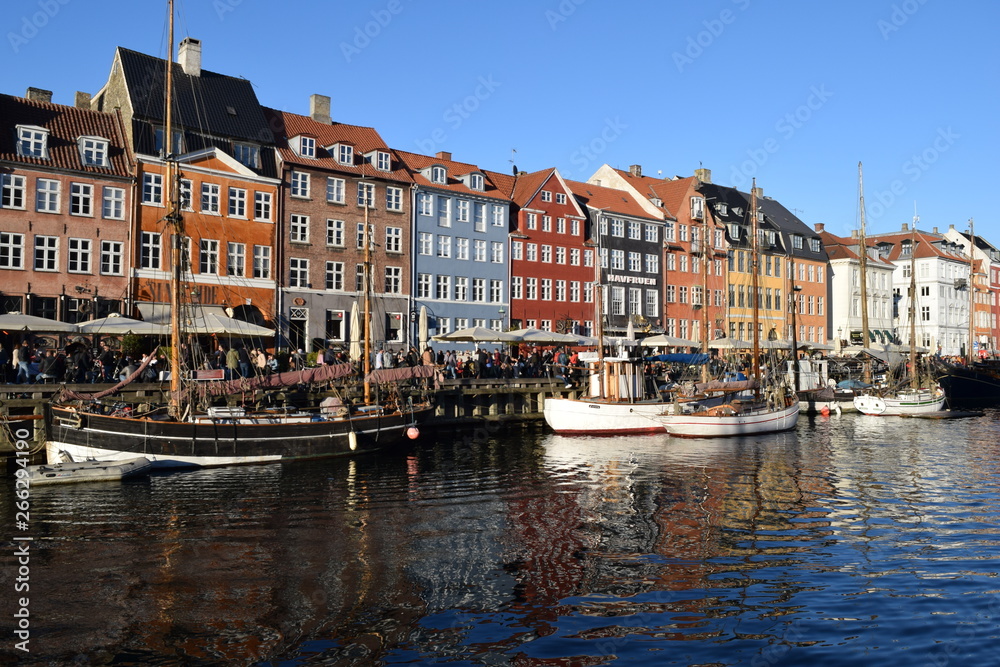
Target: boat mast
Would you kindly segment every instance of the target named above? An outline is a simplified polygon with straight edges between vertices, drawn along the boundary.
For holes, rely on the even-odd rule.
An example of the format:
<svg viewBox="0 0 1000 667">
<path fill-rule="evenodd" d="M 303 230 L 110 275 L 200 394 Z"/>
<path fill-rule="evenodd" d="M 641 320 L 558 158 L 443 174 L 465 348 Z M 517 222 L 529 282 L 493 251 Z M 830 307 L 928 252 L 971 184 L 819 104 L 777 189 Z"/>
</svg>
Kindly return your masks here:
<svg viewBox="0 0 1000 667">
<path fill-rule="evenodd" d="M 601 240 L 601 224 L 603 213 L 603 209 L 598 209 L 597 228 L 596 232 L 597 240 L 595 264 L 595 310 L 597 325 L 598 353 L 598 364 L 599 396 L 604 399 L 605 393 L 604 370 L 605 366 L 604 353 L 604 329 L 603 325 L 604 309 L 603 287 L 601 271 L 602 256 L 601 251 L 602 247 Z"/>
<path fill-rule="evenodd" d="M 708 283 L 709 247 L 708 207 L 705 205 L 703 213 L 701 246 L 702 264 L 702 323 L 701 352 L 705 357 L 705 362 L 702 366 L 701 373 L 701 382 L 708 382 L 710 378 L 708 359 L 708 343 L 710 334 L 708 305 L 710 304 Z M 714 259 L 714 248 L 711 255 Z"/>
<path fill-rule="evenodd" d="M 173 81 L 174 5 L 173 0 L 169 0 L 168 4 L 170 15 L 169 19 L 168 56 L 166 67 L 164 152 L 165 158 L 165 192 L 168 211 L 165 219 L 171 232 L 171 253 L 172 267 L 170 289 L 171 320 L 170 377 L 170 395 L 168 407 L 168 413 L 176 419 L 181 419 L 180 394 L 180 343 L 181 337 L 180 324 L 181 290 L 184 226 L 179 203 L 179 189 L 176 183 L 176 164 L 172 153 L 173 145 L 172 107 Z"/>
<path fill-rule="evenodd" d="M 759 254 L 757 198 L 756 178 L 752 182 L 750 207 L 751 223 L 751 254 L 750 258 L 751 280 L 752 324 L 752 358 L 751 363 L 752 377 L 756 380 L 760 379 L 759 338 L 759 304 L 758 300 L 759 284 L 758 270 L 759 266 Z M 755 381 L 755 399 L 759 397 L 759 383 Z"/>
<path fill-rule="evenodd" d="M 975 326 L 974 322 L 975 310 L 975 291 L 974 284 L 975 262 L 973 253 L 975 244 L 974 225 L 974 221 L 970 217 L 969 224 L 969 233 L 970 237 L 969 254 L 969 268 L 970 272 L 968 285 L 970 294 L 969 303 L 969 339 L 967 353 L 967 362 L 970 366 L 975 360 L 974 350 L 975 334 Z"/>
<path fill-rule="evenodd" d="M 870 334 L 868 314 L 867 277 L 867 266 L 868 254 L 865 225 L 865 209 L 863 187 L 862 163 L 859 161 L 858 171 L 859 175 L 860 222 L 859 241 L 860 289 L 861 297 L 860 302 L 862 321 L 862 347 L 868 347 L 870 340 Z M 871 384 L 871 374 L 870 365 L 866 359 L 864 366 L 864 382 Z"/>
<path fill-rule="evenodd" d="M 370 297 L 371 291 L 371 275 L 372 270 L 371 259 L 371 248 L 372 240 L 369 225 L 369 210 L 371 203 L 368 198 L 368 191 L 366 186 L 365 191 L 364 228 L 364 278 L 363 282 L 364 290 L 363 300 L 364 312 L 364 322 L 363 329 L 365 333 L 364 337 L 363 360 L 362 366 L 364 375 L 364 400 L 366 405 L 371 405 L 371 386 L 367 379 L 371 369 L 371 301 Z"/>
<path fill-rule="evenodd" d="M 919 389 L 919 384 L 916 363 L 916 312 L 915 308 L 916 292 L 916 273 L 915 269 L 916 239 L 915 235 L 917 220 L 915 215 L 911 233 L 910 256 L 910 303 L 909 308 L 910 330 L 910 348 L 909 352 L 910 378 L 910 384 L 912 389 Z"/>
</svg>

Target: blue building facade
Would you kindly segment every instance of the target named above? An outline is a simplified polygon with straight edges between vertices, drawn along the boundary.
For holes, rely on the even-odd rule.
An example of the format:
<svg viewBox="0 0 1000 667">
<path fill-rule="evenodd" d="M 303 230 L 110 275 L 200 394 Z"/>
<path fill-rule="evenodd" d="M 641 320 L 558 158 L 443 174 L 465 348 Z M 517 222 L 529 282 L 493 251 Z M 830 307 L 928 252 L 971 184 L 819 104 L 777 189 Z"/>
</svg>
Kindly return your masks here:
<svg viewBox="0 0 1000 667">
<path fill-rule="evenodd" d="M 472 165 L 453 161 L 448 153 L 440 152 L 434 157 L 398 151 L 411 170 L 415 183 L 411 205 L 413 214 L 411 268 L 412 295 L 411 326 L 414 331 L 413 340 L 420 341 L 418 314 L 422 306 L 427 310 L 428 337 L 475 326 L 505 330 L 509 311 L 508 276 L 509 271 L 508 242 L 510 200 L 495 181 L 496 177 Z M 469 344 L 431 342 L 431 347 L 468 348 Z"/>
</svg>

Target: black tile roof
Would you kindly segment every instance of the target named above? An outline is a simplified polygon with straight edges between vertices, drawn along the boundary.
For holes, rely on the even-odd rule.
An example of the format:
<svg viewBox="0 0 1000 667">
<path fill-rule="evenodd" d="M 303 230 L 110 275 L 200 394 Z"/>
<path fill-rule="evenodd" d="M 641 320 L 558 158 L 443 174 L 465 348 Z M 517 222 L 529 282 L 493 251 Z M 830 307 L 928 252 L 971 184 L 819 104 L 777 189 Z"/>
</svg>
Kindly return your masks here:
<svg viewBox="0 0 1000 667">
<path fill-rule="evenodd" d="M 174 102 L 174 120 L 177 125 L 200 133 L 231 138 L 263 145 L 274 145 L 274 139 L 250 81 L 205 70 L 198 76 L 187 75 L 179 64 L 173 63 Z M 136 118 L 161 124 L 165 122 L 164 103 L 165 77 L 165 60 L 120 47 L 117 48 L 127 85 L 133 112 Z"/>
</svg>

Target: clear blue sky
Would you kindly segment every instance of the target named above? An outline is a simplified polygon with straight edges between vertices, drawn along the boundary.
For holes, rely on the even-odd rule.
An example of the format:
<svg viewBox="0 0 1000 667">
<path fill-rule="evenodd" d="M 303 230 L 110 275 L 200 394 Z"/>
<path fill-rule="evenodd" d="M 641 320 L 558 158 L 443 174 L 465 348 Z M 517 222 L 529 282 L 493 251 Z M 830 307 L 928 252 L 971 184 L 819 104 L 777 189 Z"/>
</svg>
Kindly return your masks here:
<svg viewBox="0 0 1000 667">
<path fill-rule="evenodd" d="M 178 0 L 177 39 L 189 35 L 203 40 L 203 68 L 252 80 L 262 104 L 305 115 L 310 93 L 330 95 L 334 120 L 375 127 L 393 147 L 419 152 L 452 151 L 454 158 L 497 171 L 534 170 L 554 166 L 573 179 L 586 179 L 604 162 L 621 168 L 640 163 L 646 175 L 691 175 L 699 165 L 712 169 L 715 182 L 748 189 L 750 177 L 808 224 L 823 223 L 834 233 L 848 235 L 858 222 L 857 163 L 863 162 L 869 231 L 894 231 L 919 211 L 921 228 L 965 228 L 974 217 L 977 232 L 1000 246 L 1000 226 L 989 195 L 997 179 L 1000 3 L 984 0 L 845 0 L 821 3 L 786 0 L 709 0 L 705 2 L 650 2 L 590 0 L 475 2 L 396 0 L 346 2 L 319 0 Z M 155 0 L 6 0 L 0 92 L 22 95 L 29 85 L 53 90 L 55 102 L 71 104 L 76 89 L 94 93 L 105 83 L 116 45 L 166 57 L 166 3 Z"/>
</svg>

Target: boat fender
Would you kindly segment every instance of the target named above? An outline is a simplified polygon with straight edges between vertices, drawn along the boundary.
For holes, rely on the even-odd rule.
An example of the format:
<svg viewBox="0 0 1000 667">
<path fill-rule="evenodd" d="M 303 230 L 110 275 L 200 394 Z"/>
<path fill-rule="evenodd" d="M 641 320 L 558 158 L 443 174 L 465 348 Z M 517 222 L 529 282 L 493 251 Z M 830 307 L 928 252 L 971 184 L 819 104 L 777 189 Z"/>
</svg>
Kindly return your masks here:
<svg viewBox="0 0 1000 667">
<path fill-rule="evenodd" d="M 406 434 L 409 439 L 414 440 L 418 438 L 420 434 L 419 430 L 416 426 L 412 426 L 407 429 Z"/>
<path fill-rule="evenodd" d="M 820 414 L 823 416 L 829 416 L 830 412 L 830 410 L 829 406 L 825 405 L 820 409 Z"/>
<path fill-rule="evenodd" d="M 348 433 L 349 446 L 351 451 L 355 451 L 357 447 L 357 432 L 352 430 Z"/>
</svg>

